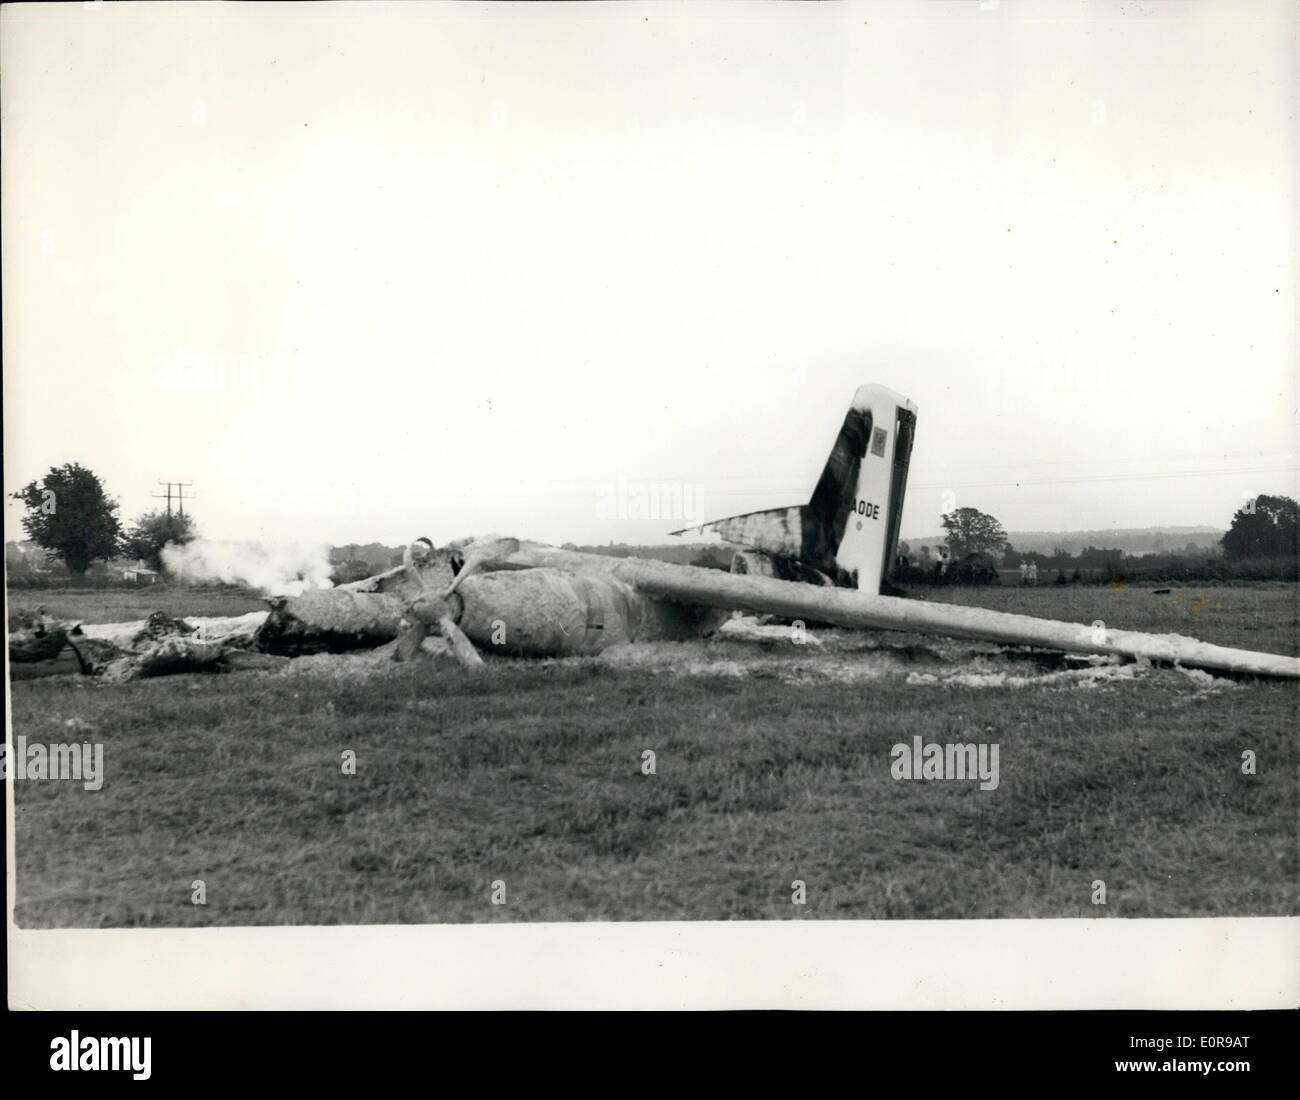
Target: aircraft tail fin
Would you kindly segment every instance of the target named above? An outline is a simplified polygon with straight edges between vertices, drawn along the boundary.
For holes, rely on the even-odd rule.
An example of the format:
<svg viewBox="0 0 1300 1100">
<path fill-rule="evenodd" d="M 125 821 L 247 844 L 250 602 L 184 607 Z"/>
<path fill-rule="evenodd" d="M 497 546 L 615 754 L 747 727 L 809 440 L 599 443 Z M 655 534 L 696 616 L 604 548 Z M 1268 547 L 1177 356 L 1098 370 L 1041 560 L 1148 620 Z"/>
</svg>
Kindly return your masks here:
<svg viewBox="0 0 1300 1100">
<path fill-rule="evenodd" d="M 878 593 L 889 575 L 896 553 L 917 413 L 914 403 L 884 386 L 864 385 L 857 389 L 809 504 L 728 517 L 703 525 L 699 530 L 714 532 L 727 541 L 758 550 L 789 566 L 776 572 L 793 577 L 811 569 L 837 584 Z"/>
<path fill-rule="evenodd" d="M 889 575 L 896 553 L 917 414 L 916 406 L 902 395 L 879 385 L 864 385 L 857 390 L 829 458 L 807 507 L 821 532 L 825 548 L 839 569 L 838 581 L 877 593 Z"/>
</svg>

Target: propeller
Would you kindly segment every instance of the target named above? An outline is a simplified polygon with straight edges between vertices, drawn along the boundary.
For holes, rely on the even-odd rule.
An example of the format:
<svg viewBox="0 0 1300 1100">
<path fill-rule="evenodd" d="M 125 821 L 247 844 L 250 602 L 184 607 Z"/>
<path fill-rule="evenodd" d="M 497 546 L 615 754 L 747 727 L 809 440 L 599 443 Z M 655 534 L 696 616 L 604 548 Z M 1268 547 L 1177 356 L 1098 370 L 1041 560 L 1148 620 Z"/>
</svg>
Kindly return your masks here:
<svg viewBox="0 0 1300 1100">
<path fill-rule="evenodd" d="M 490 554 L 477 555 L 472 552 L 450 586 L 441 595 L 430 591 L 419 567 L 434 551 L 431 541 L 421 537 L 409 545 L 403 555 L 406 571 L 419 587 L 419 593 L 407 606 L 408 626 L 399 639 L 395 654 L 396 660 L 409 660 L 418 650 L 431 627 L 436 626 L 449 645 L 453 654 L 464 668 L 480 669 L 485 663 L 471 641 L 458 626 L 456 620 L 461 603 L 459 597 L 454 597 L 454 589 L 468 570 L 478 569 L 490 559 Z M 519 547 L 516 540 L 501 540 L 515 543 L 515 550 Z"/>
</svg>

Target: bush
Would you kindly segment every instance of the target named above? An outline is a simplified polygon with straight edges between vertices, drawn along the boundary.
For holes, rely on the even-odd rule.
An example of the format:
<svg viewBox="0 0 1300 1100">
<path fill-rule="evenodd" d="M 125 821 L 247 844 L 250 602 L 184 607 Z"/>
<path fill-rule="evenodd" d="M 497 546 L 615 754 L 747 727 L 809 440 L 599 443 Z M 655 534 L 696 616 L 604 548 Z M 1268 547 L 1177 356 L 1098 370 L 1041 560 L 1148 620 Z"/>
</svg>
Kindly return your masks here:
<svg viewBox="0 0 1300 1100">
<path fill-rule="evenodd" d="M 931 585 L 998 585 L 1002 583 L 996 566 L 991 559 L 983 555 L 973 553 L 950 565 L 946 571 L 941 572 L 937 563 L 932 563 L 927 567 L 911 564 L 896 567 L 890 578 L 896 584 Z"/>
<path fill-rule="evenodd" d="M 1001 585 L 1001 579 L 996 566 L 992 560 L 980 554 L 970 553 L 949 569 L 950 583 L 964 585 Z"/>
</svg>

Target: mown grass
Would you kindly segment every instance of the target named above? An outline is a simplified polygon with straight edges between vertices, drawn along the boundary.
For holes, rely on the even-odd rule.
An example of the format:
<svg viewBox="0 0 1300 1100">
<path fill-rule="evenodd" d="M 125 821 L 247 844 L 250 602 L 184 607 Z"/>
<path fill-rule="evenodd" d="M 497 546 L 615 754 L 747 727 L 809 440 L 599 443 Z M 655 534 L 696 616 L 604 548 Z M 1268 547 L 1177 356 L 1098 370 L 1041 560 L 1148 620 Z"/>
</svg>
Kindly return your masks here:
<svg viewBox="0 0 1300 1100">
<path fill-rule="evenodd" d="M 235 616 L 268 608 L 266 604 L 253 590 L 230 586 L 191 586 L 159 584 L 134 588 L 76 588 L 10 589 L 7 593 L 8 612 L 29 611 L 42 606 L 54 618 L 93 624 L 136 621 L 146 618 L 152 611 L 163 611 L 172 616 Z"/>
<path fill-rule="evenodd" d="M 1298 912 L 1296 686 L 1240 681 L 1206 693 L 1174 670 L 1095 688 L 968 688 L 884 680 L 869 684 L 673 675 L 647 668 L 501 662 L 477 679 L 443 662 L 367 681 L 259 674 L 177 677 L 111 687 L 75 679 L 14 684 L 13 732 L 34 741 L 102 740 L 108 779 L 97 793 L 73 783 L 16 783 L 17 921 L 22 926 L 137 926 L 545 920 L 1220 916 Z M 1168 598 L 1111 593 L 1104 614 L 1059 615 L 1135 626 L 1154 600 L 1161 630 L 1190 615 L 1206 639 L 1240 645 L 1251 606 L 1270 620 L 1255 634 L 1291 651 L 1294 586 L 1223 598 L 1192 611 Z M 890 746 L 912 739 L 999 743 L 1001 782 L 996 792 L 965 782 L 896 781 L 890 775 Z M 1015 590 L 979 603 L 1045 614 L 1042 593 Z M 792 880 L 807 883 L 807 905 L 791 905 Z M 205 881 L 207 906 L 191 905 L 193 880 Z M 1257 754 L 1257 775 L 1242 775 L 1241 752 Z M 506 882 L 506 905 L 491 905 L 492 882 Z M 1091 904 L 1095 879 L 1106 881 L 1107 905 Z M 656 775 L 641 774 L 644 750 L 656 753 Z M 345 750 L 357 753 L 357 775 L 342 773 Z"/>
<path fill-rule="evenodd" d="M 1175 586 L 1156 585 L 1068 586 L 916 587 L 912 597 L 1084 623 L 1100 619 L 1112 628 L 1179 633 L 1222 645 L 1300 656 L 1300 585 L 1283 582 L 1264 582 L 1256 584 Z M 1168 588 L 1167 594 L 1154 594 L 1160 588 Z"/>
</svg>

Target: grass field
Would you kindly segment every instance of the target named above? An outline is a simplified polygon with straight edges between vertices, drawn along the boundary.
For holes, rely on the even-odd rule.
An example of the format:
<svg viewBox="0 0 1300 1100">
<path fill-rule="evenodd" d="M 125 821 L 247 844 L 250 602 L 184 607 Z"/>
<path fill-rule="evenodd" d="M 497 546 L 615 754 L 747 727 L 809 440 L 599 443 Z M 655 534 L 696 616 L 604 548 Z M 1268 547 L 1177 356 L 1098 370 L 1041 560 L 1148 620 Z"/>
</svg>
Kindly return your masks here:
<svg viewBox="0 0 1300 1100">
<path fill-rule="evenodd" d="M 146 618 L 152 611 L 163 611 L 172 616 L 234 616 L 268 608 L 265 602 L 253 591 L 231 586 L 196 587 L 157 585 L 148 587 L 120 588 L 13 589 L 6 593 L 9 613 L 45 608 L 53 618 L 93 624 L 136 621 Z"/>
<path fill-rule="evenodd" d="M 1074 586 L 936 587 L 917 590 L 926 600 L 985 607 L 995 610 L 1088 623 L 1100 619 L 1113 628 L 1186 634 L 1216 644 L 1300 656 L 1300 585 L 1282 581 L 1224 586 Z M 1170 589 L 1167 595 L 1152 594 L 1161 587 Z"/>
<path fill-rule="evenodd" d="M 12 685 L 13 734 L 35 742 L 103 742 L 107 779 L 99 792 L 71 782 L 16 782 L 17 920 L 21 926 L 134 926 L 545 920 L 1045 917 L 1241 915 L 1298 913 L 1296 685 L 1201 678 L 1158 668 L 1094 681 L 1009 651 L 904 635 L 831 634 L 822 648 L 721 640 L 566 663 L 500 661 L 476 679 L 448 662 L 342 675 L 343 658 L 278 674 L 173 677 L 112 687 L 72 677 Z M 926 590 L 926 597 L 1119 627 L 1190 633 L 1209 641 L 1296 653 L 1296 586 L 1279 584 L 1174 590 L 1075 588 Z M 930 741 L 997 743 L 1001 783 L 989 792 L 968 781 L 900 781 L 890 775 L 890 747 L 919 735 Z M 954 664 L 991 673 L 978 687 L 932 675 Z M 1242 750 L 1257 754 L 1257 775 L 1242 774 Z M 193 880 L 204 880 L 207 905 L 191 905 Z M 806 905 L 790 903 L 794 879 L 806 883 Z M 655 752 L 656 775 L 641 774 L 643 751 Z M 356 752 L 357 774 L 342 772 L 343 752 Z M 1097 879 L 1106 882 L 1106 905 L 1091 904 Z M 505 882 L 505 905 L 491 904 L 493 882 Z M 115 603 L 108 618 L 143 617 Z M 204 614 L 241 613 L 254 607 L 234 604 Z M 151 593 L 127 593 L 147 612 Z"/>
</svg>

